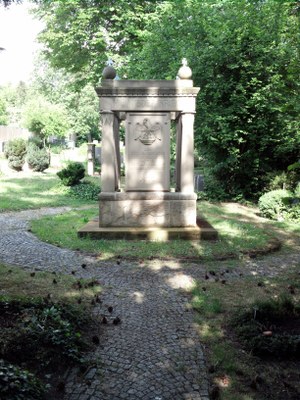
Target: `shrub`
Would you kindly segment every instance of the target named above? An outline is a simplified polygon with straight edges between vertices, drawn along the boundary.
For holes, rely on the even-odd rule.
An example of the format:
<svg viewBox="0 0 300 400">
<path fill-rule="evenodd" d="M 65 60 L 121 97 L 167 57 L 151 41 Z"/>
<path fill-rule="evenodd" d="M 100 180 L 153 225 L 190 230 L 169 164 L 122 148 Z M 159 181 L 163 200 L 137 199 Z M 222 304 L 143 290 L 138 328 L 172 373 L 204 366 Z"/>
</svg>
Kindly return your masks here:
<svg viewBox="0 0 300 400">
<path fill-rule="evenodd" d="M 288 184 L 288 180 L 287 173 L 283 171 L 274 171 L 274 172 L 266 174 L 266 181 L 267 179 L 268 183 L 266 186 L 266 191 L 270 191 L 280 189 L 290 189 L 289 185 Z"/>
<path fill-rule="evenodd" d="M 273 219 L 283 219 L 285 214 L 288 212 L 289 206 L 291 202 L 292 198 L 291 192 L 282 189 L 280 190 L 274 190 L 264 194 L 259 199 L 258 203 L 261 215 L 268 218 Z"/>
<path fill-rule="evenodd" d="M 66 186 L 71 186 L 75 185 L 79 183 L 82 178 L 83 180 L 85 173 L 85 168 L 83 164 L 78 162 L 70 162 L 68 166 L 57 173 L 58 177 L 61 179 L 62 183 Z"/>
<path fill-rule="evenodd" d="M 49 167 L 50 163 L 50 157 L 46 149 L 47 148 L 39 148 L 36 144 L 32 143 L 29 143 L 27 147 L 27 154 L 26 159 L 30 168 L 34 171 L 38 171 L 41 172 L 45 170 Z"/>
<path fill-rule="evenodd" d="M 22 170 L 22 168 L 25 162 L 26 148 L 26 143 L 24 139 L 15 139 L 10 141 L 9 141 L 7 145 L 5 147 L 5 155 L 8 160 L 8 163 L 9 167 L 18 171 Z"/>
<path fill-rule="evenodd" d="M 95 185 L 94 183 L 88 182 L 80 182 L 79 184 L 75 185 L 70 188 L 70 195 L 77 198 L 84 200 L 93 200 L 97 201 L 100 190 L 100 186 Z"/>
<path fill-rule="evenodd" d="M 19 368 L 0 359 L 0 396 L 2 400 L 26 400 L 30 399 L 35 400 L 39 400 L 44 397 L 45 392 L 45 388 L 41 382 L 32 374 L 25 370 Z"/>
<path fill-rule="evenodd" d="M 67 195 L 71 197 L 73 197 L 84 200 L 89 200 L 96 201 L 98 200 L 98 196 L 101 190 L 100 186 L 88 181 L 84 181 L 70 187 L 67 187 L 63 185 L 57 185 L 55 188 L 55 193 Z"/>
<path fill-rule="evenodd" d="M 291 204 L 289 208 L 285 214 L 285 219 L 291 221 L 299 221 L 300 223 L 300 197 L 298 198 L 293 198 L 291 202 Z"/>
</svg>

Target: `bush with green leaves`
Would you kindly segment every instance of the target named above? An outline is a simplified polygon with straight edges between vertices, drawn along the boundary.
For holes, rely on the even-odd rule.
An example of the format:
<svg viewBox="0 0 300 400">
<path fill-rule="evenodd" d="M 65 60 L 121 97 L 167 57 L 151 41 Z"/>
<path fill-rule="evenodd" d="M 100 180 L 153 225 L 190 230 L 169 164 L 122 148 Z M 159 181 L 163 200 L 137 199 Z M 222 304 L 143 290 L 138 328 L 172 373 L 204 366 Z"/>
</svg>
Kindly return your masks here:
<svg viewBox="0 0 300 400">
<path fill-rule="evenodd" d="M 292 198 L 290 206 L 284 216 L 286 221 L 300 222 L 300 197 L 294 197 L 296 198 Z"/>
<path fill-rule="evenodd" d="M 33 143 L 29 143 L 27 146 L 27 150 L 26 159 L 30 168 L 34 171 L 42 172 L 48 168 L 49 168 L 50 162 L 50 157 L 48 152 L 46 148 L 42 147 L 42 148 Z"/>
<path fill-rule="evenodd" d="M 18 171 L 21 171 L 25 162 L 26 148 L 26 142 L 24 139 L 20 138 L 19 139 L 15 139 L 8 142 L 5 147 L 5 152 L 4 150 L 5 155 L 8 160 L 8 163 L 9 167 Z"/>
<path fill-rule="evenodd" d="M 92 182 L 88 181 L 83 181 L 76 185 L 71 186 L 57 185 L 55 189 L 55 192 L 61 194 L 67 195 L 71 197 L 74 197 L 78 199 L 87 200 L 97 201 L 98 199 L 99 194 L 101 190 L 100 188 L 100 184 L 98 185 Z"/>
<path fill-rule="evenodd" d="M 83 164 L 79 162 L 70 162 L 67 167 L 58 172 L 57 174 L 60 179 L 65 186 L 71 186 L 75 185 L 79 183 L 81 179 L 83 179 L 85 175 L 85 168 Z"/>
<path fill-rule="evenodd" d="M 298 186 L 294 193 L 290 191 L 284 190 L 275 190 L 268 192 L 261 196 L 258 203 L 261 215 L 268 218 L 278 220 L 296 221 L 300 221 L 300 199 Z"/>
<path fill-rule="evenodd" d="M 1 357 L 7 361 L 13 363 L 27 362 L 31 359 L 39 360 L 40 364 L 47 366 L 53 363 L 54 359 L 67 360 L 74 362 L 81 362 L 81 352 L 86 346 L 79 331 L 84 324 L 83 317 L 78 313 L 78 309 L 73 308 L 71 305 L 55 303 L 42 300 L 26 301 L 21 300 L 9 301 L 0 299 L 0 310 L 3 314 L 22 315 L 23 312 L 25 317 L 21 319 L 17 329 L 7 336 L 2 345 L 1 353 Z"/>
<path fill-rule="evenodd" d="M 279 190 L 274 190 L 266 193 L 259 198 L 258 204 L 261 215 L 264 217 L 277 220 L 284 219 L 284 215 L 287 213 L 291 203 L 292 195 L 289 191 L 282 189 L 277 189 Z"/>
<path fill-rule="evenodd" d="M 31 373 L 25 370 L 19 368 L 0 359 L 0 398 L 3 400 L 40 400 L 44 398 L 45 392 L 45 388 L 43 384 Z"/>
<path fill-rule="evenodd" d="M 97 201 L 100 190 L 100 186 L 98 186 L 91 182 L 85 181 L 87 182 L 81 182 L 78 184 L 71 187 L 70 188 L 70 195 L 79 199 L 86 200 L 93 200 Z"/>
</svg>

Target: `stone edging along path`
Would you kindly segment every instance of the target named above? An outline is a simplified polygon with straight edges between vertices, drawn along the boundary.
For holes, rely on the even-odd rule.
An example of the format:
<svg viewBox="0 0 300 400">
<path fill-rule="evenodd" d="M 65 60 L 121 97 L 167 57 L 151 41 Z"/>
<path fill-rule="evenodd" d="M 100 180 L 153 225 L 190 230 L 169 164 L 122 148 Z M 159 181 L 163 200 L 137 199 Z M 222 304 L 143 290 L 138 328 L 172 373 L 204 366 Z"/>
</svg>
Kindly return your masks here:
<svg viewBox="0 0 300 400">
<path fill-rule="evenodd" d="M 43 209 L 4 213 L 0 214 L 0 261 L 8 265 L 17 265 L 28 269 L 53 271 L 67 274 L 74 270 L 77 277 L 98 279 L 103 287 L 102 303 L 95 306 L 94 313 L 99 316 L 108 315 L 108 325 L 101 325 L 100 336 L 100 344 L 94 354 L 88 356 L 95 365 L 80 379 L 74 370 L 67 377 L 65 400 L 113 400 L 124 399 L 167 400 L 171 399 L 196 400 L 208 400 L 208 383 L 203 352 L 194 323 L 194 315 L 187 306 L 188 300 L 185 290 L 197 279 L 203 279 L 206 268 L 204 264 L 181 264 L 175 261 L 152 261 L 142 264 L 123 260 L 119 262 L 100 262 L 79 252 L 59 248 L 41 241 L 28 231 L 30 219 L 70 211 L 69 206 L 53 209 Z M 264 258 L 246 259 L 242 266 L 244 274 L 255 274 L 261 276 L 273 276 L 285 270 L 295 267 L 300 264 L 300 251 L 280 256 L 275 253 Z M 239 278 L 239 271 L 232 270 L 227 278 Z M 115 325 L 111 322 L 118 316 L 121 320 L 121 324 Z M 113 307 L 112 313 L 107 312 L 108 305 Z M 84 269 L 80 266 L 84 263 L 88 266 Z"/>
</svg>

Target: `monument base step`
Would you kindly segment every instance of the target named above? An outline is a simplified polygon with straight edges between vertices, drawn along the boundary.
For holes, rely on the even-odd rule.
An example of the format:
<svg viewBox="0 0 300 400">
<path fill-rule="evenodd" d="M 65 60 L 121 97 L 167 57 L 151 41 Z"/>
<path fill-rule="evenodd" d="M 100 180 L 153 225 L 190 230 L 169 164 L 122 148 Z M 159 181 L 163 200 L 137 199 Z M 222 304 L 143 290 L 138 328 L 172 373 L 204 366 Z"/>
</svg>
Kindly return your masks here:
<svg viewBox="0 0 300 400">
<path fill-rule="evenodd" d="M 160 241 L 177 240 L 175 239 L 188 240 L 216 240 L 218 237 L 218 232 L 206 221 L 202 219 L 197 220 L 197 225 L 194 227 L 173 227 L 169 228 L 165 227 L 100 227 L 98 219 L 96 219 L 91 221 L 81 228 L 78 232 L 78 237 L 88 237 L 94 239 L 118 240 L 122 239 L 129 240 L 139 240 Z"/>
</svg>

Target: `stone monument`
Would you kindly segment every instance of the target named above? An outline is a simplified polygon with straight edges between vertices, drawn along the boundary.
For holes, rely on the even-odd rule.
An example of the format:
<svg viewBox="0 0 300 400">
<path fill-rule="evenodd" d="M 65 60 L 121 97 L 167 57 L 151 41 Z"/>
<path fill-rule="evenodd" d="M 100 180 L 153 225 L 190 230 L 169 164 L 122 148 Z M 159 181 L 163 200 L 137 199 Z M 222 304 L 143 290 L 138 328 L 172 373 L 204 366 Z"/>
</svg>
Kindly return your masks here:
<svg viewBox="0 0 300 400">
<path fill-rule="evenodd" d="M 174 238 L 195 239 L 216 237 L 216 231 L 202 228 L 197 224 L 196 201 L 197 196 L 194 192 L 194 124 L 196 97 L 200 89 L 193 86 L 192 73 L 184 58 L 176 80 L 114 80 L 116 74 L 110 62 L 104 70 L 102 84 L 96 91 L 100 100 L 100 109 L 102 125 L 101 176 L 101 192 L 99 196 L 99 224 L 92 229 L 91 225 L 80 230 L 79 235 L 83 236 L 87 232 L 92 236 L 100 238 L 138 238 L 154 240 L 166 240 Z M 176 188 L 170 188 L 170 132 L 172 119 L 176 125 Z M 125 187 L 121 190 L 120 179 L 120 171 L 121 161 L 119 143 L 119 127 L 123 120 L 125 124 Z"/>
</svg>

